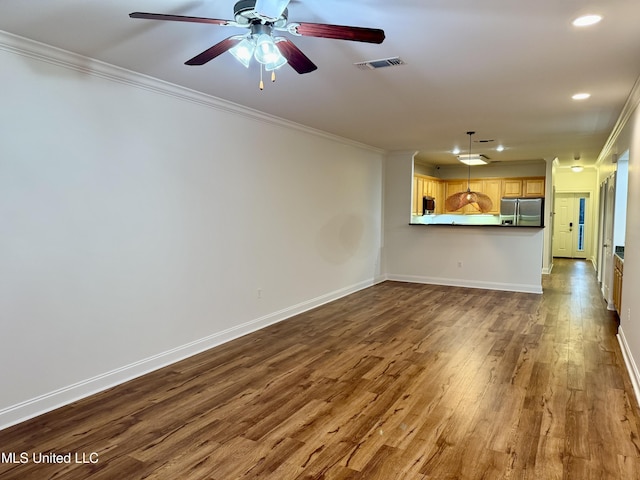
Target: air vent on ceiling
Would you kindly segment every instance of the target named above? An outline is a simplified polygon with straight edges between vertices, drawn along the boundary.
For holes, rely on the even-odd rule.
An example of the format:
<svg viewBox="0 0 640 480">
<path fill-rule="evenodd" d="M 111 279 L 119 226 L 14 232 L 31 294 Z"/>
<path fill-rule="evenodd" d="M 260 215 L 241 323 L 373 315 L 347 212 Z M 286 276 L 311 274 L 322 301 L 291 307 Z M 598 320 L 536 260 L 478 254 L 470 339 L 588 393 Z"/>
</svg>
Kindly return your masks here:
<svg viewBox="0 0 640 480">
<path fill-rule="evenodd" d="M 393 57 L 389 58 L 355 63 L 358 68 L 364 70 L 371 70 L 381 68 L 394 66 L 405 65 L 405 62 L 401 58 L 397 57 Z"/>
</svg>

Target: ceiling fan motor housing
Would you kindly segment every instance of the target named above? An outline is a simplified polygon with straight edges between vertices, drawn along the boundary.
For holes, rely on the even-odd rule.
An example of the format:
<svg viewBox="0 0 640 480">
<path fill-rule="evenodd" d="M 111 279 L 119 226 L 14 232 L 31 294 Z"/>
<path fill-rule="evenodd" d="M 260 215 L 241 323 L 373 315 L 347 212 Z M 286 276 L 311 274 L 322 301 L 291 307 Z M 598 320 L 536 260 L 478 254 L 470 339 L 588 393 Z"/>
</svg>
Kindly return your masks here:
<svg viewBox="0 0 640 480">
<path fill-rule="evenodd" d="M 285 9 L 279 19 L 275 21 L 263 17 L 256 12 L 255 9 L 256 0 L 241 0 L 236 3 L 234 7 L 234 14 L 235 20 L 238 24 L 243 26 L 258 23 L 265 23 L 270 24 L 277 28 L 282 28 L 286 26 L 288 19 L 288 9 Z"/>
</svg>

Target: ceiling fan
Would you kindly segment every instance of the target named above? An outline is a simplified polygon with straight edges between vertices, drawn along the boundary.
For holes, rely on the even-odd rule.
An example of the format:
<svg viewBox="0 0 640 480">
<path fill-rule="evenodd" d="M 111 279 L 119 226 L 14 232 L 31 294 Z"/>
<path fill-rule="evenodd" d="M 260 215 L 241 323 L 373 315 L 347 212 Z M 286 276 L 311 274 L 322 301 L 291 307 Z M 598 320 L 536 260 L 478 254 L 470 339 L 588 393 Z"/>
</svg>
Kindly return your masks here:
<svg viewBox="0 0 640 480">
<path fill-rule="evenodd" d="M 273 36 L 274 32 L 287 32 L 296 36 L 318 37 L 381 44 L 385 37 L 384 31 L 380 29 L 304 22 L 289 22 L 287 7 L 291 0 L 241 0 L 234 5 L 234 20 L 230 20 L 141 12 L 132 12 L 130 18 L 201 23 L 233 27 L 248 28 L 249 32 L 243 35 L 234 35 L 225 39 L 185 62 L 186 65 L 202 65 L 228 51 L 247 68 L 254 57 L 267 71 L 273 71 L 287 63 L 300 75 L 314 71 L 317 67 L 295 44 L 285 37 Z"/>
</svg>

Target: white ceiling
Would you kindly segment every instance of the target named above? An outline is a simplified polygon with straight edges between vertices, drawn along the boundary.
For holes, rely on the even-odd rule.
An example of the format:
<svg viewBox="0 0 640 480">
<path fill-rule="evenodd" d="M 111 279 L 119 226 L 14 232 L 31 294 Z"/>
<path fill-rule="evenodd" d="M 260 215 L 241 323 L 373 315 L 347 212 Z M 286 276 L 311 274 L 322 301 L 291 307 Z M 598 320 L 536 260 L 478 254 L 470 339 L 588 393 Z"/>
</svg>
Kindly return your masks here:
<svg viewBox="0 0 640 480">
<path fill-rule="evenodd" d="M 455 145 L 468 150 L 467 130 L 476 130 L 475 140 L 494 139 L 495 143 L 474 143 L 472 150 L 498 161 L 529 160 L 558 157 L 562 166 L 593 164 L 608 137 L 640 72 L 640 0 L 583 1 L 579 0 L 356 0 L 293 0 L 289 6 L 289 20 L 383 28 L 387 39 L 380 45 L 286 35 L 318 66 L 318 70 L 301 76 L 287 66 L 280 70 L 275 85 L 268 82 L 264 91 L 258 90 L 259 70 L 254 65 L 247 70 L 227 52 L 203 66 L 186 66 L 183 62 L 225 38 L 246 30 L 202 24 L 131 19 L 127 15 L 134 11 L 233 19 L 234 0 L 1 0 L 0 5 L 0 29 L 177 84 L 277 116 L 387 150 L 420 150 L 420 157 L 435 164 L 456 163 L 451 150 Z M 395 56 L 401 57 L 407 65 L 367 71 L 356 68 L 353 63 Z M 570 25 L 575 16 L 593 11 L 605 17 L 597 26 L 579 29 Z M 572 93 L 590 91 L 591 98 L 581 103 L 571 99 Z M 500 142 L 507 148 L 501 154 L 492 149 Z"/>
</svg>

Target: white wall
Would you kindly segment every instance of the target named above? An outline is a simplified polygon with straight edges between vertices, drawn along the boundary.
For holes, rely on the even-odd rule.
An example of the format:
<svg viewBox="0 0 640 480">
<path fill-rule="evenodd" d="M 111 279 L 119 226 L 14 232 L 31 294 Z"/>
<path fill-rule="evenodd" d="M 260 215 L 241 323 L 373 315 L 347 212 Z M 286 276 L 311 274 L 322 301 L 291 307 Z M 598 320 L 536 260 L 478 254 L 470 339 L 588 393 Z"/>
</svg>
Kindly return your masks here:
<svg viewBox="0 0 640 480">
<path fill-rule="evenodd" d="M 544 229 L 496 227 L 431 226 L 409 225 L 411 214 L 411 195 L 414 152 L 397 152 L 387 157 L 385 179 L 385 240 L 384 255 L 387 274 L 389 279 L 438 284 L 541 293 L 542 257 Z"/>
<path fill-rule="evenodd" d="M 0 37 L 2 107 L 0 111 L 0 352 L 0 428 L 78 398 L 372 284 L 381 274 L 383 154 L 379 151 L 227 104 L 218 100 L 8 35 Z"/>
<path fill-rule="evenodd" d="M 628 184 L 624 266 L 621 313 L 620 317 L 619 338 L 637 398 L 640 402 L 640 374 L 638 367 L 640 360 L 640 297 L 638 293 L 640 289 L 640 108 L 640 78 L 633 90 L 610 139 L 600 155 L 599 180 L 604 180 L 617 166 L 611 160 L 613 154 L 621 155 L 628 150 Z"/>
<path fill-rule="evenodd" d="M 615 182 L 615 210 L 614 219 L 613 246 L 625 246 L 626 225 L 627 207 L 628 185 L 628 158 L 626 158 L 617 162 L 616 178 Z"/>
<path fill-rule="evenodd" d="M 625 252 L 620 327 L 622 334 L 628 346 L 631 359 L 633 378 L 636 382 L 636 395 L 640 394 L 637 389 L 640 378 L 637 367 L 640 363 L 640 295 L 637 294 L 640 290 L 640 109 L 636 108 L 635 113 L 628 126 L 631 136 L 629 148 L 627 213 L 626 224 Z"/>
</svg>

